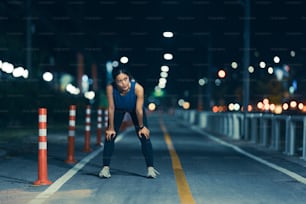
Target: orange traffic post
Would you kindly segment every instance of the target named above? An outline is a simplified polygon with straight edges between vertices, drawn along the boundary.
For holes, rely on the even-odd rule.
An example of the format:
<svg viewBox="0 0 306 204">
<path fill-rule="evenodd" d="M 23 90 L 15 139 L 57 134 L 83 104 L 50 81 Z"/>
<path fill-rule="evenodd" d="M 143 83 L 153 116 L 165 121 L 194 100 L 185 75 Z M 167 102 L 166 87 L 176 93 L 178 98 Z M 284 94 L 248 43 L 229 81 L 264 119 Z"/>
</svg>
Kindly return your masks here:
<svg viewBox="0 0 306 204">
<path fill-rule="evenodd" d="M 38 178 L 33 184 L 38 186 L 39 185 L 50 185 L 52 182 L 48 180 L 47 161 L 47 109 L 45 108 L 39 108 L 38 113 L 39 111 L 38 124 L 39 128 L 38 133 L 39 131 L 38 144 Z"/>
<path fill-rule="evenodd" d="M 74 105 L 70 105 L 69 110 L 69 119 L 68 136 L 68 145 L 67 158 L 66 163 L 68 163 L 72 164 L 76 162 L 76 161 L 74 157 L 75 140 L 75 136 L 76 116 L 76 106 Z"/>
<path fill-rule="evenodd" d="M 90 129 L 91 125 L 91 108 L 88 104 L 88 106 L 86 106 L 86 110 L 85 123 L 85 137 L 84 152 L 89 152 L 91 151 L 90 144 L 90 133 L 91 127 Z"/>
<path fill-rule="evenodd" d="M 104 128 L 105 130 L 108 126 L 108 111 L 106 108 L 104 111 L 104 124 L 103 122 L 104 126 Z"/>
<path fill-rule="evenodd" d="M 102 132 L 102 108 L 99 107 L 97 111 L 97 137 L 96 144 L 97 146 L 101 146 L 102 144 L 101 138 Z"/>
</svg>

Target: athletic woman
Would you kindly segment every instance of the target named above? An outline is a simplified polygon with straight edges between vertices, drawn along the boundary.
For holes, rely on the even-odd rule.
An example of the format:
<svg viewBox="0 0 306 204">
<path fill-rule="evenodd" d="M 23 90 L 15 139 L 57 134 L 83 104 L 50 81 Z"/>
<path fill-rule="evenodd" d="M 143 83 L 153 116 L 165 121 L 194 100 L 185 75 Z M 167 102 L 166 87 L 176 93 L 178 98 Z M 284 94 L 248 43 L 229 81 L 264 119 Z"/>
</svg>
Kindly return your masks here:
<svg viewBox="0 0 306 204">
<path fill-rule="evenodd" d="M 121 68 L 114 68 L 112 72 L 113 82 L 106 87 L 106 92 L 108 103 L 108 127 L 105 133 L 105 138 L 103 154 L 103 167 L 99 174 L 100 177 L 109 178 L 111 177 L 110 170 L 110 163 L 111 159 L 114 149 L 114 142 L 124 117 L 125 113 L 129 113 L 133 122 L 135 129 L 137 135 L 141 143 L 141 149 L 146 162 L 147 170 L 147 178 L 155 178 L 159 173 L 155 169 L 153 165 L 153 154 L 152 145 L 150 139 L 150 131 L 148 127 L 146 115 L 144 108 L 144 88 L 140 84 L 133 80 L 131 75 L 126 69 L 119 67 Z"/>
</svg>

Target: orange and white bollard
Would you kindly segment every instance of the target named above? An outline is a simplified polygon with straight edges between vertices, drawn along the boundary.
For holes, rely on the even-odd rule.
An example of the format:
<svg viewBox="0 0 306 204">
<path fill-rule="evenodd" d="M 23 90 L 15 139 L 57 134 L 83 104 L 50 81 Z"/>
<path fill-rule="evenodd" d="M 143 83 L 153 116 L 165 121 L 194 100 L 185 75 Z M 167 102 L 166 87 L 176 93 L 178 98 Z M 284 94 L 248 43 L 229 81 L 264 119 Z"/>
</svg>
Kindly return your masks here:
<svg viewBox="0 0 306 204">
<path fill-rule="evenodd" d="M 68 136 L 68 145 L 67 158 L 66 163 L 68 163 L 72 164 L 76 162 L 75 158 L 74 157 L 75 138 L 76 115 L 76 106 L 74 105 L 70 105 L 69 112 L 69 119 Z"/>
<path fill-rule="evenodd" d="M 96 144 L 97 146 L 101 146 L 102 144 L 101 138 L 102 132 L 102 108 L 99 107 L 97 111 L 97 137 Z"/>
<path fill-rule="evenodd" d="M 105 130 L 108 126 L 108 111 L 106 108 L 104 111 L 104 128 Z"/>
<path fill-rule="evenodd" d="M 37 185 L 50 185 L 52 182 L 48 180 L 47 161 L 47 109 L 45 108 L 39 108 L 38 113 L 39 111 L 39 118 L 38 116 L 39 121 L 38 126 L 39 126 L 38 149 L 38 179 L 32 184 Z"/>
<path fill-rule="evenodd" d="M 84 152 L 89 152 L 91 151 L 90 144 L 90 133 L 91 127 L 90 129 L 91 123 L 91 108 L 88 104 L 88 106 L 86 106 L 86 110 L 85 123 L 85 137 Z"/>
</svg>

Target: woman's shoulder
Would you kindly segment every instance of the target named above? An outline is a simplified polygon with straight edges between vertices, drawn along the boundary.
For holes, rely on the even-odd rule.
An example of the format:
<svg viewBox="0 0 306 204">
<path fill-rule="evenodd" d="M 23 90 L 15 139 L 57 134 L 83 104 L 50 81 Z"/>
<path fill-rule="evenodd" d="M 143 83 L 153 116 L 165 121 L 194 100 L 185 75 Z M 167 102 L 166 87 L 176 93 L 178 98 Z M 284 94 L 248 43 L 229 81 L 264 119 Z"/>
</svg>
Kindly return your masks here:
<svg viewBox="0 0 306 204">
<path fill-rule="evenodd" d="M 109 83 L 105 86 L 108 87 L 113 87 L 114 86 L 113 83 Z"/>
<path fill-rule="evenodd" d="M 143 87 L 140 83 L 134 80 L 130 82 L 132 83 L 131 84 L 135 86 L 135 88 L 138 87 Z"/>
<path fill-rule="evenodd" d="M 106 90 L 109 91 L 113 91 L 114 87 L 113 83 L 109 83 L 108 85 L 107 83 Z"/>
<path fill-rule="evenodd" d="M 136 82 L 135 83 L 135 91 L 136 93 L 140 91 L 143 92 L 144 88 L 143 87 L 140 83 Z"/>
</svg>

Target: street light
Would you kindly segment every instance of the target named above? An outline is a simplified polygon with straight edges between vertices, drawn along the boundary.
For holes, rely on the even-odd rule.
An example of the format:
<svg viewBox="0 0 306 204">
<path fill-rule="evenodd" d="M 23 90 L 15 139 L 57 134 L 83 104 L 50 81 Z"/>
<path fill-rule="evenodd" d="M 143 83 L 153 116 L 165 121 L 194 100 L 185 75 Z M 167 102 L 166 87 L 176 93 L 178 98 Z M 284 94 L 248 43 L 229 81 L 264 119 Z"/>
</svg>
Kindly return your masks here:
<svg viewBox="0 0 306 204">
<path fill-rule="evenodd" d="M 173 54 L 169 53 L 165 53 L 163 57 L 164 57 L 165 60 L 172 60 L 173 58 Z"/>
<path fill-rule="evenodd" d="M 163 36 L 166 38 L 172 38 L 174 36 L 173 32 L 168 31 L 164 31 L 166 32 L 163 32 Z"/>
<path fill-rule="evenodd" d="M 120 58 L 120 62 L 123 64 L 129 63 L 127 62 L 129 61 L 128 57 L 124 56 Z"/>
<path fill-rule="evenodd" d="M 221 68 L 218 72 L 218 77 L 221 78 L 225 78 L 226 76 L 226 72 L 222 69 Z"/>
<path fill-rule="evenodd" d="M 250 56 L 250 11 L 251 13 L 250 4 L 250 0 L 245 0 L 244 4 L 245 10 L 244 32 L 244 44 L 243 69 L 244 70 L 243 75 L 244 80 L 243 81 L 243 102 L 244 122 L 244 130 L 243 135 L 245 139 L 247 136 L 248 125 L 247 120 L 247 116 L 249 101 L 249 91 L 250 87 L 249 80 L 249 74 Z"/>
<path fill-rule="evenodd" d="M 51 82 L 53 79 L 53 74 L 50 72 L 45 72 L 42 76 L 44 81 L 49 82 Z"/>
</svg>

